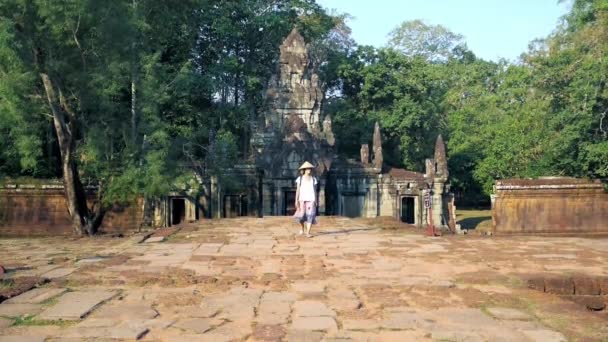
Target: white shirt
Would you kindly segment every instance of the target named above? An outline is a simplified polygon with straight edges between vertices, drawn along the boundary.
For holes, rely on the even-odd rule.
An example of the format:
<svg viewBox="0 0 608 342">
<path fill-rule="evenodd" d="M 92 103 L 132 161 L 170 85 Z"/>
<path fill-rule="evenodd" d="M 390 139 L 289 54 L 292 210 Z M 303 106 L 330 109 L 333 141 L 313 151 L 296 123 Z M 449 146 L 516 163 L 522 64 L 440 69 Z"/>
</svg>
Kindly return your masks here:
<svg viewBox="0 0 608 342">
<path fill-rule="evenodd" d="M 311 176 L 309 177 L 298 177 L 295 183 L 300 185 L 299 196 L 298 201 L 303 201 L 316 202 L 316 195 L 315 188 L 317 184 L 317 179 Z"/>
</svg>

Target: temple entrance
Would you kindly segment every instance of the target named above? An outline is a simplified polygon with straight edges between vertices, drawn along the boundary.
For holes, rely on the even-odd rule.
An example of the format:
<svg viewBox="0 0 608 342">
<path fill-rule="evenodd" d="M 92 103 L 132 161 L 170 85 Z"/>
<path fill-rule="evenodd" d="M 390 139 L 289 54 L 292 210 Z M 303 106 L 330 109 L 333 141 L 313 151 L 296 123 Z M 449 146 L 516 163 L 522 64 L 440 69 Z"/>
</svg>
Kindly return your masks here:
<svg viewBox="0 0 608 342">
<path fill-rule="evenodd" d="M 401 200 L 401 212 L 400 217 L 402 222 L 409 224 L 415 224 L 415 198 L 413 197 L 402 197 Z"/>
<path fill-rule="evenodd" d="M 185 221 L 186 213 L 185 203 L 185 199 L 183 198 L 172 198 L 171 201 L 172 214 L 171 215 L 171 225 L 177 225 Z"/>
<path fill-rule="evenodd" d="M 228 218 L 243 216 L 248 216 L 248 206 L 247 199 L 246 195 L 237 194 L 235 195 L 225 195 L 224 200 L 224 210 L 223 217 Z"/>
<path fill-rule="evenodd" d="M 290 190 L 288 190 L 284 192 L 284 199 L 285 197 L 283 212 L 284 212 L 286 216 L 292 216 L 295 214 L 296 210 L 295 205 L 296 191 Z"/>
<path fill-rule="evenodd" d="M 365 196 L 356 194 L 354 195 L 342 195 L 342 215 L 348 217 L 352 218 L 364 216 L 363 215 L 365 203 Z"/>
</svg>

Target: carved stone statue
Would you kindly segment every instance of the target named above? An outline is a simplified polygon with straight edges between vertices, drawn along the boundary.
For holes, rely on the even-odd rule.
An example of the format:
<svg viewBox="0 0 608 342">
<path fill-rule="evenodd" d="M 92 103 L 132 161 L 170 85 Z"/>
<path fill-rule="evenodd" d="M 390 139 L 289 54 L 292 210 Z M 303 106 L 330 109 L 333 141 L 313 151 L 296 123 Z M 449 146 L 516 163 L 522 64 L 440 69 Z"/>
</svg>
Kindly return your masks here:
<svg viewBox="0 0 608 342">
<path fill-rule="evenodd" d="M 382 140 L 381 135 L 380 127 L 378 122 L 376 122 L 375 125 L 373 137 L 373 166 L 376 168 L 382 168 L 383 162 Z"/>
<path fill-rule="evenodd" d="M 361 163 L 365 165 L 369 165 L 369 145 L 367 144 L 362 144 L 361 147 L 360 153 L 361 159 Z"/>
</svg>

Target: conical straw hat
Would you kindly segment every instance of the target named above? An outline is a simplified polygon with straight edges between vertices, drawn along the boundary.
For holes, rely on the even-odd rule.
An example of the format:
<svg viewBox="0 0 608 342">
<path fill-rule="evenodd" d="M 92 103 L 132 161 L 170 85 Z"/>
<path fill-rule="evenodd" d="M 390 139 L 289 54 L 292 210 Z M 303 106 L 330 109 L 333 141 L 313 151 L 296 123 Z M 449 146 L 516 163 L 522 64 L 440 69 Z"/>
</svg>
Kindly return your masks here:
<svg viewBox="0 0 608 342">
<path fill-rule="evenodd" d="M 315 166 L 307 161 L 305 162 L 300 166 L 299 170 L 308 169 L 314 169 L 315 167 Z"/>
</svg>

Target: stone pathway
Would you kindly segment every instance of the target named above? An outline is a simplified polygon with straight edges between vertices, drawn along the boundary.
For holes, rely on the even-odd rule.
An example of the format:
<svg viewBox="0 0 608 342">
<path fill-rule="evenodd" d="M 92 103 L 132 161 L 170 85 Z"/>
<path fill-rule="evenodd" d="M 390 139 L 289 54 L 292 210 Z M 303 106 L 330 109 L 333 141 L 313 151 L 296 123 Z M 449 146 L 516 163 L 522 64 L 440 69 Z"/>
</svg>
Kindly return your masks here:
<svg viewBox="0 0 608 342">
<path fill-rule="evenodd" d="M 261 219 L 234 219 L 203 222 L 183 227 L 177 234 L 160 243 L 140 243 L 142 235 L 125 238 L 66 239 L 62 238 L 0 239 L 0 259 L 7 268 L 9 279 L 25 276 L 40 276 L 51 279 L 49 283 L 0 303 L 0 341 L 95 341 L 99 340 L 186 341 L 560 341 L 574 340 L 601 341 L 608 338 L 608 315 L 604 312 L 592 312 L 562 296 L 529 288 L 526 280 L 562 276 L 608 277 L 608 239 L 450 236 L 430 239 L 407 227 L 386 229 L 388 221 L 323 217 L 314 237 L 309 239 L 296 236 L 297 228 L 288 218 L 273 217 Z M 588 284 L 584 284 L 604 299 L 606 294 Z"/>
</svg>

